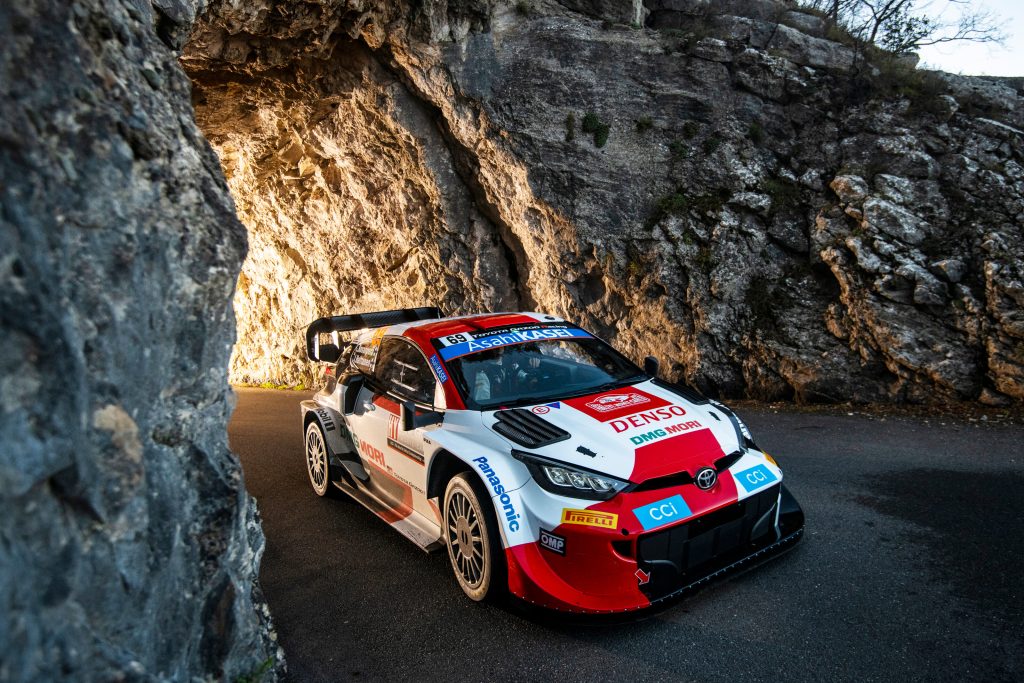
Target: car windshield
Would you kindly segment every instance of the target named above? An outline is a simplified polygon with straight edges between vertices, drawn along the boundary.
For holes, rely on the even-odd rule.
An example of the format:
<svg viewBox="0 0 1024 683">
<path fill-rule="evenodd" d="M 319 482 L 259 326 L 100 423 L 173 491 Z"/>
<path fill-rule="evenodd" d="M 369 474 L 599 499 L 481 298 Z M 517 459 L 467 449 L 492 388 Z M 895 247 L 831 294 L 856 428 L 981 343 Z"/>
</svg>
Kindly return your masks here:
<svg viewBox="0 0 1024 683">
<path fill-rule="evenodd" d="M 483 410 L 547 402 L 593 393 L 639 382 L 647 378 L 639 368 L 602 341 L 594 338 L 554 339 L 503 346 L 474 352 L 446 361 L 452 376 L 469 409 Z"/>
</svg>

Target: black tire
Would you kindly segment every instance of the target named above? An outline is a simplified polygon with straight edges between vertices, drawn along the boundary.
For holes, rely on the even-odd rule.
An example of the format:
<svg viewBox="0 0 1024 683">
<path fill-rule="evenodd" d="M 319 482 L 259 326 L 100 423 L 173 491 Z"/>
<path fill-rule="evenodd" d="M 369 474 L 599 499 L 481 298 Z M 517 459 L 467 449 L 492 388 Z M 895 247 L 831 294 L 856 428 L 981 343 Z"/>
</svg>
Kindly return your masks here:
<svg viewBox="0 0 1024 683">
<path fill-rule="evenodd" d="M 473 600 L 494 602 L 502 600 L 507 595 L 507 567 L 499 531 L 491 503 L 478 479 L 472 473 L 464 472 L 453 477 L 447 485 L 444 496 L 444 535 L 453 572 L 464 593 Z"/>
<path fill-rule="evenodd" d="M 304 446 L 307 474 L 314 492 L 317 496 L 335 498 L 340 497 L 340 491 L 333 483 L 337 478 L 337 473 L 330 462 L 330 451 L 323 431 L 317 420 L 311 420 L 306 428 L 304 438 Z"/>
</svg>

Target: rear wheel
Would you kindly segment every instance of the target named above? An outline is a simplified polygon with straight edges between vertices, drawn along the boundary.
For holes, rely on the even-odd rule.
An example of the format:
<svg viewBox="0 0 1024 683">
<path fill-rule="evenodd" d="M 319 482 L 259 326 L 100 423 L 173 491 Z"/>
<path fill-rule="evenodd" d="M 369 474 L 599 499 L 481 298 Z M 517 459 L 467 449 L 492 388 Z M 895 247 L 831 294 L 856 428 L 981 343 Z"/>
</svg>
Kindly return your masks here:
<svg viewBox="0 0 1024 683">
<path fill-rule="evenodd" d="M 444 498 L 444 515 L 445 537 L 449 556 L 456 579 L 467 596 L 476 601 L 493 600 L 503 596 L 507 590 L 506 567 L 499 533 L 489 501 L 472 474 L 463 472 L 453 477 L 447 485 Z"/>
<path fill-rule="evenodd" d="M 330 455 L 324 434 L 317 420 L 312 420 L 307 426 L 305 434 L 305 452 L 307 472 L 311 484 L 316 495 L 323 497 L 337 497 L 338 490 L 333 484 L 333 469 L 330 463 Z"/>
</svg>

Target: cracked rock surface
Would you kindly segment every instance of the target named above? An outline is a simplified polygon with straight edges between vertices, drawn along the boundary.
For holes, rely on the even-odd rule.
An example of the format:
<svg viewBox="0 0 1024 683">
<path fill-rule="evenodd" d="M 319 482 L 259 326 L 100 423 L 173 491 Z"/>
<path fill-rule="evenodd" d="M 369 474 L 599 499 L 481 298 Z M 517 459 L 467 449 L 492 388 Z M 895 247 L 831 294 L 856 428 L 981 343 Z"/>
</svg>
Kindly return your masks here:
<svg viewBox="0 0 1024 683">
<path fill-rule="evenodd" d="M 1023 399 L 1024 338 L 1019 322 L 1024 192 L 1019 81 L 884 72 L 856 73 L 852 49 L 828 40 L 821 20 L 780 2 L 481 2 L 384 3 L 345 1 L 281 3 L 266 0 L 241 7 L 215 2 L 202 15 L 185 51 L 185 65 L 196 84 L 197 119 L 218 152 L 253 244 L 236 297 L 240 335 L 231 370 L 234 381 L 293 384 L 313 381 L 301 351 L 300 329 L 319 314 L 436 302 L 452 313 L 527 307 L 551 311 L 588 325 L 635 359 L 657 354 L 668 373 L 713 394 L 770 399 L 940 402 L 985 397 L 996 402 Z"/>
<path fill-rule="evenodd" d="M 270 622 L 256 579 L 264 542 L 254 503 L 245 493 L 238 461 L 227 450 L 225 426 L 232 404 L 225 372 L 234 335 L 230 299 L 247 240 L 215 156 L 192 121 L 188 82 L 174 52 L 156 37 L 161 15 L 145 3 L 29 1 L 0 5 L 0 207 L 0 643 L 0 681 L 234 680 L 272 664 L 277 648 L 270 638 Z"/>
</svg>

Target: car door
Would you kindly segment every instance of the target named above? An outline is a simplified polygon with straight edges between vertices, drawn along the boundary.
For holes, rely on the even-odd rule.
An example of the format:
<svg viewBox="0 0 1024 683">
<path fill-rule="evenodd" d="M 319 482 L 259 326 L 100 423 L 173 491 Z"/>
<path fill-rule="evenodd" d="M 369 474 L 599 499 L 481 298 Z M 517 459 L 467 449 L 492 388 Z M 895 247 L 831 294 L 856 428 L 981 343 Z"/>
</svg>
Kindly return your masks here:
<svg viewBox="0 0 1024 683">
<path fill-rule="evenodd" d="M 374 483 L 375 493 L 398 510 L 414 509 L 428 518 L 435 517 L 426 499 L 426 472 L 423 449 L 423 428 L 403 432 L 400 422 L 400 406 L 403 401 L 412 401 L 419 409 L 430 409 L 434 401 L 436 382 L 427 360 L 415 345 L 401 337 L 384 337 L 375 363 L 372 379 L 360 393 L 357 403 L 362 403 L 364 430 L 366 443 L 363 448 L 371 466 L 369 474 Z"/>
</svg>

